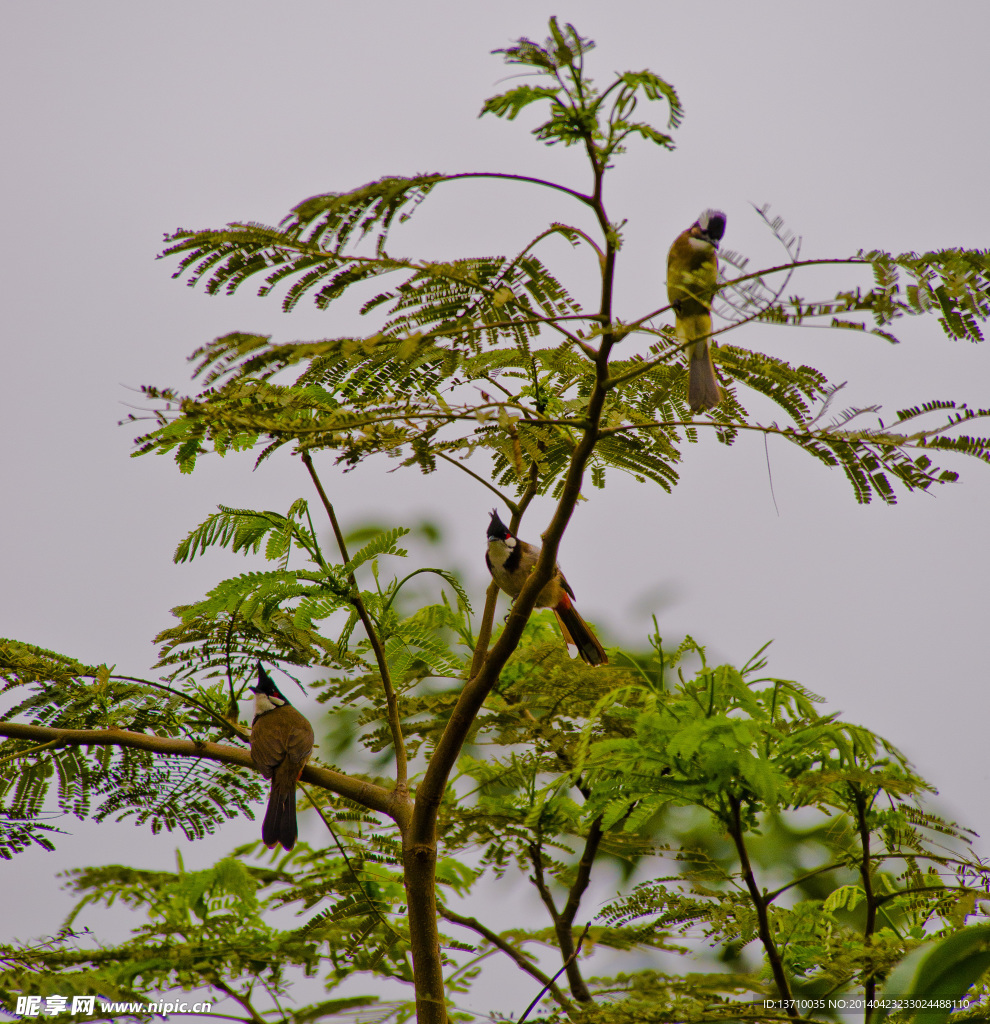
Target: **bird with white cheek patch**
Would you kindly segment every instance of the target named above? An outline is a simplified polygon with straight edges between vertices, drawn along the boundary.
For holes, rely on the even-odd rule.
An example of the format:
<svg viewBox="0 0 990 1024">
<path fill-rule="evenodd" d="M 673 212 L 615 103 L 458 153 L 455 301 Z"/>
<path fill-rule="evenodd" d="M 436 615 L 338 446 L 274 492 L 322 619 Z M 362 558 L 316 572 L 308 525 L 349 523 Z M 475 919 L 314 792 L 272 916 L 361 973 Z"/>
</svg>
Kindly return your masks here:
<svg viewBox="0 0 990 1024">
<path fill-rule="evenodd" d="M 722 393 L 717 381 L 708 342 L 712 331 L 711 307 L 718 282 L 718 265 L 716 251 L 725 230 L 726 216 L 720 210 L 708 209 L 701 214 L 696 222 L 677 237 L 669 250 L 667 266 L 667 291 L 670 304 L 675 314 L 676 338 L 686 345 L 689 364 L 688 400 L 692 413 L 714 408 L 722 399 Z"/>
<path fill-rule="evenodd" d="M 313 748 L 314 732 L 308 720 L 289 703 L 259 662 L 257 666 L 258 685 L 251 690 L 255 696 L 255 712 L 251 728 L 250 751 L 252 760 L 264 778 L 273 780 L 262 830 L 263 843 L 270 848 L 280 844 L 287 852 L 293 848 L 297 837 L 296 802 L 295 794 L 296 786 Z"/>
<path fill-rule="evenodd" d="M 486 563 L 494 581 L 501 590 L 514 599 L 518 595 L 539 558 L 541 547 L 532 545 L 513 536 L 493 509 L 487 533 Z M 553 609 L 566 644 L 576 648 L 581 658 L 590 666 L 607 665 L 608 658 L 595 634 L 578 613 L 571 600 L 574 594 L 559 568 L 555 565 L 555 573 L 539 594 L 535 607 Z"/>
</svg>

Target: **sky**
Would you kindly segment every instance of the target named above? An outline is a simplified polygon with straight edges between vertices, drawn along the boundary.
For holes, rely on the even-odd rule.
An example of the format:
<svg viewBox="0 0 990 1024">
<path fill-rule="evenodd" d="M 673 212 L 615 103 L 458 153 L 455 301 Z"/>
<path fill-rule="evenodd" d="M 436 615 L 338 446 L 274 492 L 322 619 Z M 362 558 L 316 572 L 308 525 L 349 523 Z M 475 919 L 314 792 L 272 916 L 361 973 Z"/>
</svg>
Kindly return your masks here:
<svg viewBox="0 0 990 1024">
<path fill-rule="evenodd" d="M 485 170 L 546 176 L 580 189 L 589 182 L 579 153 L 536 143 L 527 116 L 512 124 L 476 115 L 510 72 L 490 51 L 522 35 L 543 38 L 550 14 L 570 21 L 599 44 L 589 60 L 599 83 L 616 71 L 650 68 L 675 86 L 687 111 L 674 154 L 633 142 L 605 196 L 613 219 L 629 218 L 618 263 L 617 315 L 627 320 L 665 304 L 664 265 L 669 242 L 709 205 L 727 211 L 726 245 L 768 265 L 780 258 L 751 205 L 769 203 L 803 239 L 806 258 L 988 245 L 985 65 L 990 7 L 980 2 L 876 2 L 706 4 L 516 0 L 495 4 L 430 0 L 419 4 L 178 0 L 167 5 L 52 0 L 44 4 L 7 3 L 0 57 L 5 158 L 0 165 L 4 234 L 0 274 L 3 351 L 0 633 L 133 675 L 149 674 L 170 610 L 245 567 L 229 554 L 175 567 L 174 545 L 220 504 L 284 509 L 310 489 L 301 465 L 282 454 L 253 473 L 250 455 L 209 459 L 190 477 L 163 457 L 130 458 L 137 428 L 117 423 L 142 407 L 142 383 L 192 389 L 186 357 L 199 345 L 233 330 L 272 334 L 279 341 L 312 340 L 362 329 L 352 307 L 325 313 L 304 304 L 289 316 L 249 287 L 234 297 L 210 297 L 171 278 L 175 262 L 156 260 L 164 232 L 250 220 L 275 224 L 295 203 L 315 193 L 347 190 L 384 175 Z M 900 494 L 897 506 L 858 506 L 844 477 L 778 441 L 744 437 L 728 450 L 706 435 L 687 450 L 674 494 L 615 475 L 576 512 L 559 554 L 581 610 L 610 642 L 643 643 L 654 612 L 666 639 L 689 633 L 709 647 L 709 660 L 742 663 L 769 639 L 772 674 L 797 680 L 827 699 L 826 708 L 897 743 L 938 790 L 941 809 L 985 836 L 990 835 L 986 725 L 986 523 L 990 466 L 955 462 L 962 481 L 929 494 Z M 950 339 L 928 318 L 903 325 L 900 347 L 866 336 L 752 326 L 731 341 L 816 365 L 840 383 L 844 406 L 882 404 L 885 415 L 933 397 L 989 406 L 990 351 Z M 372 460 L 344 478 L 327 459 L 320 468 L 344 524 L 375 517 L 439 520 L 480 604 L 489 494 L 448 468 L 426 479 Z M 438 191 L 394 237 L 394 250 L 431 258 L 514 252 L 551 220 L 583 221 L 561 198 L 517 185 L 474 182 Z M 69 904 L 49 880 L 67 865 L 101 862 L 110 835 L 117 855 L 146 866 L 170 866 L 181 837 L 64 821 L 72 835 L 50 856 L 23 856 L 0 866 L 11 902 L 9 934 L 27 937 L 56 929 Z M 257 825 L 243 821 L 182 855 L 197 867 L 253 836 Z M 793 286 L 808 298 L 870 281 L 845 271 Z M 563 261 L 579 293 L 592 279 L 560 242 L 544 254 Z M 534 540 L 552 511 L 543 500 L 526 520 Z"/>
</svg>

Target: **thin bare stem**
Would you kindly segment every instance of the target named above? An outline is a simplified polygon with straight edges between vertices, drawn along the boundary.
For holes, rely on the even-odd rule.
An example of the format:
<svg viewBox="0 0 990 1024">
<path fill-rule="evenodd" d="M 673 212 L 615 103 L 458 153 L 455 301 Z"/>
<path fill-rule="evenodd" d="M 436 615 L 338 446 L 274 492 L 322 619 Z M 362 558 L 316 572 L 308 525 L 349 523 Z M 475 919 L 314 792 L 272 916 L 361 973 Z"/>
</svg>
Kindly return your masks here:
<svg viewBox="0 0 990 1024">
<path fill-rule="evenodd" d="M 488 178 L 510 180 L 535 184 L 570 195 L 585 204 L 590 205 L 592 201 L 591 197 L 572 189 L 544 179 L 534 177 L 504 173 L 488 172 L 465 172 L 456 174 L 443 176 L 442 180 L 451 180 L 475 178 Z"/>
<path fill-rule="evenodd" d="M 324 823 L 344 861 L 347 868 L 367 904 L 374 912 L 383 926 L 402 942 L 404 938 L 383 915 L 379 909 L 377 904 L 369 895 L 351 862 L 350 858 L 337 833 L 329 820 L 306 787 L 300 786 L 310 804 Z"/>
<path fill-rule="evenodd" d="M 674 420 L 622 425 L 618 427 L 601 429 L 601 435 L 606 436 L 632 430 L 666 427 L 706 427 L 737 430 L 745 430 L 788 438 L 803 438 L 820 439 L 829 443 L 853 445 L 872 444 L 879 446 L 913 448 L 924 448 L 928 439 L 941 435 L 950 429 L 968 421 L 967 419 L 925 431 L 919 431 L 909 434 L 858 432 L 861 436 L 844 437 L 827 428 L 814 430 L 752 424 L 735 421 L 724 422 L 715 420 Z"/>
<path fill-rule="evenodd" d="M 386 700 L 388 722 L 395 752 L 396 766 L 396 792 L 404 797 L 408 790 L 407 757 L 395 693 L 381 640 L 361 597 L 353 571 L 348 577 L 352 589 L 349 599 L 362 622 L 374 652 Z M 330 520 L 341 557 L 345 565 L 350 561 L 345 541 L 333 508 L 312 463 L 312 459 L 308 451 L 303 451 L 301 458 L 315 486 Z"/>
<path fill-rule="evenodd" d="M 555 982 L 560 976 L 569 966 L 571 961 L 575 960 L 579 954 L 584 941 L 590 929 L 591 923 L 590 920 L 585 926 L 579 939 L 575 949 L 568 961 L 558 971 L 551 980 L 551 983 Z M 520 1018 L 519 1024 L 523 1024 L 529 1014 L 539 1002 L 550 986 L 545 986 L 543 990 L 539 993 L 529 1005 Z"/>
<path fill-rule="evenodd" d="M 779 896 L 790 889 L 803 883 L 818 875 L 839 869 L 845 867 L 849 867 L 848 860 L 843 860 L 819 867 L 802 875 L 776 890 L 764 894 L 764 900 L 769 905 Z"/>
<path fill-rule="evenodd" d="M 161 690 L 201 710 L 220 724 L 246 742 L 250 742 L 250 730 L 242 726 L 237 721 L 232 721 L 217 713 L 195 698 L 168 685 L 143 678 L 112 674 L 110 678 L 131 682 Z"/>
<path fill-rule="evenodd" d="M 435 454 L 445 461 L 457 467 L 480 483 L 494 493 L 513 513 L 517 508 L 516 503 L 509 498 L 488 481 L 474 472 L 460 461 L 453 458 L 438 450 Z"/>
<path fill-rule="evenodd" d="M 510 957 L 524 971 L 544 986 L 543 992 L 548 990 L 563 1010 L 569 1014 L 574 1010 L 573 1005 L 550 977 L 528 959 L 523 952 L 473 917 L 465 917 L 442 905 L 438 905 L 438 911 L 441 917 L 453 923 L 472 930 L 481 935 L 491 944 Z"/>
<path fill-rule="evenodd" d="M 2 765 L 18 759 L 58 747 L 60 745 L 58 740 L 53 740 L 27 748 L 17 752 L 7 757 L 0 759 L 0 765 Z"/>
<path fill-rule="evenodd" d="M 818 265 L 848 265 L 853 264 L 866 265 L 868 261 L 855 257 L 848 258 L 810 259 L 790 262 L 740 276 L 730 280 L 722 282 L 719 286 L 719 292 L 749 280 L 780 272 L 789 272 L 802 267 Z M 627 331 L 640 327 L 649 320 L 671 308 L 669 304 L 655 310 L 626 326 Z"/>
</svg>

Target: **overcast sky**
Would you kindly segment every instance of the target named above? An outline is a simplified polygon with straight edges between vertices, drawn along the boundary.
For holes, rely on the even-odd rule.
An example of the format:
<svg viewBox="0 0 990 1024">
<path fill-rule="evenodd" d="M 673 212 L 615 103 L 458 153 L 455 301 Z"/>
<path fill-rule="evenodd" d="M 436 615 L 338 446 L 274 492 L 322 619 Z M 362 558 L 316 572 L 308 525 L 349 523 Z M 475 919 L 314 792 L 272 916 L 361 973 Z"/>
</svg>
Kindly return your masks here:
<svg viewBox="0 0 990 1024">
<path fill-rule="evenodd" d="M 220 503 L 282 509 L 311 491 L 303 469 L 285 451 L 252 474 L 250 455 L 206 460 L 190 478 L 164 457 L 129 458 L 135 429 L 116 425 L 140 400 L 141 383 L 189 388 L 187 354 L 232 329 L 273 334 L 280 342 L 334 336 L 359 328 L 352 310 L 280 312 L 277 298 L 210 298 L 171 279 L 174 262 L 155 261 L 164 231 L 252 220 L 273 223 L 311 193 L 346 190 L 387 174 L 481 169 L 549 176 L 580 189 L 589 182 L 578 152 L 541 146 L 530 138 L 531 117 L 511 125 L 476 113 L 509 71 L 489 51 L 523 34 L 541 39 L 553 13 L 599 43 L 589 62 L 598 81 L 647 66 L 676 86 L 687 111 L 675 154 L 634 141 L 605 196 L 613 219 L 629 218 L 618 266 L 617 315 L 629 320 L 665 303 L 663 268 L 669 242 L 708 205 L 727 211 L 726 245 L 771 264 L 780 257 L 749 203 L 769 203 L 803 238 L 806 257 L 847 256 L 861 248 L 899 251 L 988 245 L 986 63 L 990 8 L 986 3 L 855 2 L 669 3 L 428 0 L 422 3 L 75 2 L 5 3 L 2 51 L 3 353 L 3 540 L 0 633 L 140 676 L 156 661 L 152 637 L 170 623 L 169 610 L 245 567 L 231 555 L 174 567 L 174 545 Z M 941 792 L 942 807 L 976 830 L 990 835 L 987 756 L 987 512 L 990 466 L 955 463 L 963 482 L 930 494 L 901 494 L 898 506 L 857 506 L 843 476 L 771 438 L 767 453 L 756 435 L 725 449 L 705 435 L 685 453 L 681 484 L 672 495 L 616 475 L 576 513 L 560 557 L 585 616 L 599 623 L 606 640 L 643 643 L 652 613 L 673 642 L 687 631 L 709 646 L 711 659 L 740 663 L 771 638 L 770 670 L 823 694 L 829 708 L 899 744 Z M 818 366 L 846 387 L 842 405 L 882 404 L 885 414 L 933 397 L 990 406 L 990 351 L 946 338 L 934 319 L 903 325 L 901 347 L 866 336 L 752 326 L 730 340 Z M 550 220 L 584 221 L 562 198 L 508 183 L 464 183 L 434 194 L 391 244 L 396 253 L 443 257 L 514 252 Z M 447 467 L 428 479 L 374 460 L 342 478 L 325 458 L 322 470 L 344 523 L 387 512 L 397 520 L 439 519 L 481 599 L 484 534 L 492 496 Z M 0 864 L 20 937 L 55 928 L 65 911 L 62 897 L 38 901 L 38 887 L 66 864 L 106 861 L 106 836 L 135 864 L 169 866 L 181 838 L 120 826 L 98 832 L 70 821 L 58 853 Z M 183 855 L 196 868 L 254 835 L 257 824 L 242 822 Z M 563 259 L 578 292 L 591 280 L 559 241 L 545 247 L 544 258 Z M 529 537 L 543 530 L 551 506 L 543 501 L 527 518 Z M 825 283 L 870 285 L 866 276 L 842 272 Z M 814 299 L 826 293 L 795 280 L 793 290 Z"/>
</svg>

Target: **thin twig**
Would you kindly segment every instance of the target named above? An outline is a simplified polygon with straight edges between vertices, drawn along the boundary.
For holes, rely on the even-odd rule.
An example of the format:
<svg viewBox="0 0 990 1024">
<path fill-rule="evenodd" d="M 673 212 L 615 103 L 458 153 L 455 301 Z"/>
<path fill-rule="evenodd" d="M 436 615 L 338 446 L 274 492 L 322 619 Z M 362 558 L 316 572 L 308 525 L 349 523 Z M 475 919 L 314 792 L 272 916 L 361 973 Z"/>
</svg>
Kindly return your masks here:
<svg viewBox="0 0 990 1024">
<path fill-rule="evenodd" d="M 316 811 L 331 835 L 355 883 L 359 889 L 366 902 L 372 909 L 382 924 L 401 941 L 406 940 L 381 913 L 376 903 L 370 897 L 352 864 L 348 854 L 331 823 L 305 786 L 301 784 L 301 788 L 310 804 Z"/>
<path fill-rule="evenodd" d="M 460 461 L 453 458 L 438 450 L 435 454 L 445 461 L 458 468 L 473 478 L 494 493 L 512 512 L 516 511 L 517 507 L 516 503 L 509 498 L 488 481 L 470 469 Z"/>
<path fill-rule="evenodd" d="M 53 740 L 40 744 L 15 753 L 0 760 L 0 765 L 5 764 L 17 759 L 57 747 L 59 744 L 59 740 Z"/>
<path fill-rule="evenodd" d="M 408 785 L 406 750 L 402 733 L 397 701 L 384 651 L 380 639 L 360 594 L 354 573 L 347 575 L 353 591 L 349 599 L 363 624 L 375 655 L 386 700 L 388 721 L 395 752 L 396 766 L 396 790 L 404 794 Z M 341 557 L 345 565 L 350 561 L 344 538 L 331 503 L 313 466 L 312 459 L 308 451 L 302 451 L 302 460 L 315 486 L 330 520 Z"/>
<path fill-rule="evenodd" d="M 567 969 L 571 962 L 579 955 L 583 942 L 589 931 L 592 923 L 589 921 L 584 928 L 574 951 L 565 963 L 551 979 L 551 984 L 555 983 L 562 973 Z M 548 990 L 550 986 L 545 986 L 537 995 L 520 1018 L 519 1024 L 523 1024 L 529 1014 Z"/>
<path fill-rule="evenodd" d="M 231 998 L 250 1014 L 250 1020 L 256 1024 L 265 1024 L 265 1020 L 255 1009 L 247 997 L 242 996 L 218 977 L 214 977 L 210 984 Z M 231 1017 L 230 1019 L 244 1019 Z"/>
<path fill-rule="evenodd" d="M 161 690 L 199 708 L 216 721 L 235 733 L 238 737 L 247 742 L 250 740 L 250 731 L 236 722 L 230 720 L 217 713 L 203 703 L 186 693 L 179 691 L 168 685 L 142 678 L 113 674 L 109 677 L 113 679 L 131 682 Z"/>
<path fill-rule="evenodd" d="M 444 919 L 472 930 L 483 936 L 487 941 L 499 950 L 505 953 L 523 970 L 544 986 L 544 991 L 549 991 L 566 1013 L 572 1013 L 573 1005 L 550 977 L 527 959 L 524 953 L 473 917 L 465 917 L 440 904 L 437 911 Z"/>
<path fill-rule="evenodd" d="M 550 181 L 534 177 L 504 173 L 488 172 L 465 172 L 456 174 L 442 176 L 439 180 L 451 180 L 475 178 L 490 178 L 510 180 L 540 185 L 569 195 L 586 204 L 591 204 L 592 198 L 577 191 Z"/>
<path fill-rule="evenodd" d="M 776 502 L 772 478 L 772 474 L 769 457 L 768 444 L 768 435 L 764 432 L 765 452 L 768 474 L 769 488 L 770 486 L 772 500 L 778 517 L 780 516 L 779 509 Z"/>
</svg>

